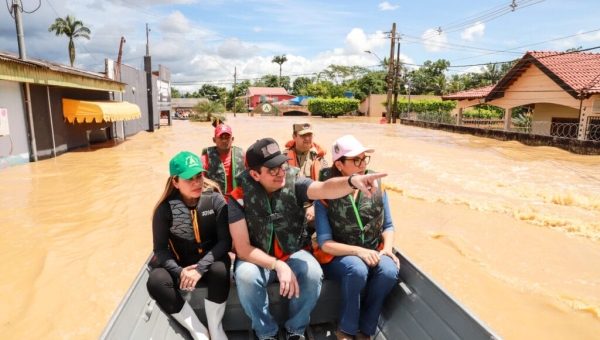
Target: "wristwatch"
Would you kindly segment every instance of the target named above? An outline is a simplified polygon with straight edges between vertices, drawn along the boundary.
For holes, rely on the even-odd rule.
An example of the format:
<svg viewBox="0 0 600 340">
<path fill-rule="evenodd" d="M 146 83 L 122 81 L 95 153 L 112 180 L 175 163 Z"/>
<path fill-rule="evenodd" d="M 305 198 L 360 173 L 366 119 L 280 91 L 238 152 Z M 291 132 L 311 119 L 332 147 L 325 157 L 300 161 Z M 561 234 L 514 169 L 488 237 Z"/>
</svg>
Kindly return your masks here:
<svg viewBox="0 0 600 340">
<path fill-rule="evenodd" d="M 354 184 L 353 186 L 352 179 L 353 177 L 359 175 L 355 173 L 353 174 L 351 174 L 348 178 L 348 183 L 351 188 L 355 190 L 358 189 Z"/>
</svg>

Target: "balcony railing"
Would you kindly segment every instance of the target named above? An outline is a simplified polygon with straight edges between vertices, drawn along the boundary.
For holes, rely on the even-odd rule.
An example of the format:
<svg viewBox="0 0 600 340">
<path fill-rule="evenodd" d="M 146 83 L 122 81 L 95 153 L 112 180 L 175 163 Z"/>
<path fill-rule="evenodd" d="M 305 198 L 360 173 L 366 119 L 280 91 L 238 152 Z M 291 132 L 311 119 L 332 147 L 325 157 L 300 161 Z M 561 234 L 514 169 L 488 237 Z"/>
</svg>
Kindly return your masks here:
<svg viewBox="0 0 600 340">
<path fill-rule="evenodd" d="M 512 121 L 508 131 L 513 132 L 572 139 L 577 139 L 579 132 L 579 123 L 538 121 L 528 122 L 516 122 Z M 445 124 L 451 124 L 456 125 L 457 118 L 448 113 L 413 113 L 404 113 L 400 114 L 401 118 L 411 120 Z M 505 123 L 503 119 L 471 118 L 463 118 L 461 126 L 492 130 L 505 130 Z M 584 140 L 591 140 L 600 141 L 600 118 L 597 120 L 590 121 L 586 130 Z"/>
</svg>

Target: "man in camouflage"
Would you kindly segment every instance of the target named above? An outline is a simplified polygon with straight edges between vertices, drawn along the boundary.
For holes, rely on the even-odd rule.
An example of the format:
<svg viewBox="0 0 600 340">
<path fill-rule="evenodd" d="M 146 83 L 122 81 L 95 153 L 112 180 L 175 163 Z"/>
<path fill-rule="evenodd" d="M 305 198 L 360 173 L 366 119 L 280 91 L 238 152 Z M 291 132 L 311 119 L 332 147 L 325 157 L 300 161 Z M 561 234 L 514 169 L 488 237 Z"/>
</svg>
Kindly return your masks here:
<svg viewBox="0 0 600 340">
<path fill-rule="evenodd" d="M 312 140 L 314 134 L 311 123 L 293 124 L 293 130 L 292 139 L 285 144 L 286 149 L 282 153 L 290 158 L 289 165 L 297 167 L 300 169 L 297 177 L 307 177 L 317 181 L 321 169 L 328 167 L 328 164 L 324 157 L 327 151 Z M 314 233 L 314 207 L 313 202 L 305 202 L 304 206 L 310 234 Z"/>
<path fill-rule="evenodd" d="M 217 124 L 214 133 L 213 141 L 215 146 L 208 147 L 203 149 L 201 155 L 204 169 L 208 171 L 205 176 L 210 179 L 218 183 L 224 195 L 228 194 L 237 187 L 236 176 L 245 170 L 244 157 L 244 149 L 232 145 L 234 140 L 232 129 L 228 124 Z"/>
<path fill-rule="evenodd" d="M 264 138 L 251 145 L 246 152 L 247 169 L 237 177 L 239 186 L 231 192 L 228 206 L 230 231 L 237 256 L 235 268 L 235 277 L 240 301 L 246 313 L 252 319 L 252 326 L 260 340 L 275 339 L 278 332 L 278 323 L 269 311 L 269 301 L 266 288 L 268 284 L 278 281 L 280 286 L 280 294 L 290 299 L 289 319 L 285 323 L 287 338 L 292 340 L 305 339 L 304 332 L 310 320 L 310 314 L 320 294 L 322 275 L 321 267 L 311 254 L 303 203 L 309 200 L 338 198 L 348 194 L 357 188 L 369 197 L 378 190 L 378 179 L 387 175 L 383 173 L 336 178 L 323 182 L 297 176 L 298 169 L 288 165 L 289 158 L 282 154 L 276 141 L 270 138 Z"/>
</svg>

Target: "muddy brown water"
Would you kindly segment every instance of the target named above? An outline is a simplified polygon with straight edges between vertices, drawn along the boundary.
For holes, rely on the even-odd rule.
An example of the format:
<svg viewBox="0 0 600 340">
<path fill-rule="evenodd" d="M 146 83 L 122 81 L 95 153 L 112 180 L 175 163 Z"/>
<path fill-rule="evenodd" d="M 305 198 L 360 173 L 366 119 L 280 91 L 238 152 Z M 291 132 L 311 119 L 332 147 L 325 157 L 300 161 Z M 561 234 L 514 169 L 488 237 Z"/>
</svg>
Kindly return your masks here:
<svg viewBox="0 0 600 340">
<path fill-rule="evenodd" d="M 519 144 L 399 125 L 381 125 L 376 118 L 351 117 L 334 119 L 230 115 L 227 120 L 233 128 L 236 145 L 247 148 L 255 139 L 273 137 L 282 145 L 291 137 L 293 123 L 309 121 L 314 124 L 315 140 L 329 150 L 332 142 L 343 134 L 353 134 L 367 146 L 375 148 L 369 168 L 390 174 L 384 181 L 388 188 L 396 231 L 396 245 L 449 292 L 505 339 L 598 339 L 600 326 L 600 157 L 575 155 L 555 148 L 530 147 Z M 151 251 L 151 213 L 167 179 L 169 159 L 182 149 L 199 153 L 202 147 L 212 145 L 213 127 L 206 123 L 175 121 L 172 127 L 164 127 L 154 133 L 142 132 L 122 142 L 102 145 L 34 163 L 0 169 L 0 250 L 2 254 L 2 276 L 0 280 L 0 339 L 94 339 L 98 337 Z"/>
</svg>

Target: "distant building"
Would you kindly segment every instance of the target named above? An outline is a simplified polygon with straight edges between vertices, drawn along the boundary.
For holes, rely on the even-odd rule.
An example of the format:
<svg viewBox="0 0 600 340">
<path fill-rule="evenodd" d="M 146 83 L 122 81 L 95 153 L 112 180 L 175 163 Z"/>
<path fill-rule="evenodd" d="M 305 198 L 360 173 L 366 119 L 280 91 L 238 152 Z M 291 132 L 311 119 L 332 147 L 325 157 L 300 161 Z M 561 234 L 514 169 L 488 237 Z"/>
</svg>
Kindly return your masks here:
<svg viewBox="0 0 600 340">
<path fill-rule="evenodd" d="M 280 87 L 276 88 L 266 87 L 249 87 L 246 92 L 245 99 L 246 99 L 246 103 L 250 111 L 257 107 L 261 103 L 266 102 L 271 103 L 275 103 L 294 98 L 296 96 L 288 94 L 284 87 Z"/>
<path fill-rule="evenodd" d="M 153 131 L 158 124 L 159 111 L 170 107 L 169 98 L 161 94 L 170 91 L 170 74 L 159 71 L 159 75 L 149 75 L 144 71 L 121 65 L 119 72 L 115 72 L 114 61 L 106 59 L 105 73 L 93 72 L 35 58 L 29 57 L 22 59 L 16 54 L 0 51 L 0 168 L 23 163 L 49 158 L 75 149 L 89 147 L 91 142 L 122 138 L 144 130 Z M 169 70 L 161 66 L 162 71 Z M 117 77 L 118 81 L 111 79 Z"/>
<path fill-rule="evenodd" d="M 462 124 L 463 109 L 485 103 L 505 109 L 504 130 L 510 131 L 513 108 L 528 107 L 532 113 L 532 133 L 553 136 L 558 136 L 582 140 L 600 140 L 600 53 L 569 52 L 543 52 L 533 51 L 525 54 L 497 84 L 485 87 L 444 95 L 443 100 L 456 100 L 458 104 L 457 126 Z"/>
</svg>

